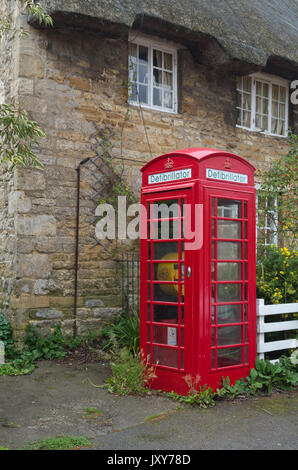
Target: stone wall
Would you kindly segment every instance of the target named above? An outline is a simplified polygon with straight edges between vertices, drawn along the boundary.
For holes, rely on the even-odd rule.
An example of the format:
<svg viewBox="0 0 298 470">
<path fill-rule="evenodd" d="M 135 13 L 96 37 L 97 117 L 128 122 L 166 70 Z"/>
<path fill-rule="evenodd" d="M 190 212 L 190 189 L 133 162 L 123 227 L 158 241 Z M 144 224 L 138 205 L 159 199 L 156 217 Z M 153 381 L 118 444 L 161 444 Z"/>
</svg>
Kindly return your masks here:
<svg viewBox="0 0 298 470">
<path fill-rule="evenodd" d="M 91 146 L 96 124 L 100 129 L 108 125 L 114 130 L 113 153 L 128 160 L 115 159 L 117 172 L 121 170 L 133 193 L 138 197 L 141 181 L 140 168 L 143 163 L 128 161 L 134 159 L 145 163 L 153 157 L 176 149 L 188 147 L 214 147 L 240 154 L 258 168 L 262 168 L 279 155 L 286 152 L 286 140 L 245 131 L 235 127 L 235 78 L 211 70 L 195 62 L 188 50 L 183 50 L 181 66 L 181 110 L 176 115 L 141 109 L 131 106 L 127 115 L 127 37 L 107 37 L 97 32 L 62 30 L 42 31 L 29 27 L 23 17 L 22 24 L 29 34 L 19 41 L 18 67 L 12 64 L 10 70 L 17 70 L 17 93 L 20 106 L 28 111 L 31 118 L 39 122 L 47 136 L 36 151 L 46 167 L 42 170 L 15 170 L 7 196 L 4 189 L 1 194 L 2 260 L 10 254 L 13 271 L 7 265 L 2 270 L 2 297 L 11 300 L 6 306 L 10 313 L 17 337 L 21 337 L 26 323 L 31 322 L 45 331 L 59 320 L 65 331 L 71 332 L 73 325 L 76 202 L 76 168 L 82 159 L 95 156 Z M 91 223 L 95 208 L 94 201 L 90 196 L 90 168 L 82 169 L 77 323 L 79 334 L 91 328 L 98 328 L 119 310 L 121 296 L 119 267 L 114 250 L 135 249 L 136 245 L 125 243 L 113 245 L 106 252 L 99 244 L 92 248 L 94 228 Z M 13 232 L 13 250 L 5 243 L 7 219 Z M 150 144 L 149 149 L 145 133 L 144 123 Z M 6 287 L 11 279 L 10 290 Z"/>
</svg>

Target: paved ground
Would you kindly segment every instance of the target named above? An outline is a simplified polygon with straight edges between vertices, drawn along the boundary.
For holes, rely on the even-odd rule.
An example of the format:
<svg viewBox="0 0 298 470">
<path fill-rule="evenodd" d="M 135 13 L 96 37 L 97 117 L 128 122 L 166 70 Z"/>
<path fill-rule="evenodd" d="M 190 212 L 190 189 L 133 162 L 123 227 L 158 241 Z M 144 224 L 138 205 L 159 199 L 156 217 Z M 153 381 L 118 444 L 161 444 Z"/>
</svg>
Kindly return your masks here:
<svg viewBox="0 0 298 470">
<path fill-rule="evenodd" d="M 217 402 L 216 407 L 205 410 L 186 406 L 177 410 L 177 403 L 166 397 L 154 395 L 143 397 L 119 397 L 111 394 L 105 389 L 95 387 L 89 382 L 100 385 L 110 373 L 108 368 L 94 363 L 87 366 L 68 366 L 45 361 L 30 375 L 14 377 L 0 377 L 0 446 L 12 449 L 22 449 L 24 445 L 44 438 L 63 435 L 86 436 L 92 441 L 93 449 L 106 450 L 178 450 L 214 450 L 237 449 L 292 450 L 297 449 L 298 393 L 280 394 L 269 397 L 253 398 L 246 400 L 225 401 Z M 92 419 L 85 409 L 90 407 L 102 410 L 102 415 Z"/>
</svg>

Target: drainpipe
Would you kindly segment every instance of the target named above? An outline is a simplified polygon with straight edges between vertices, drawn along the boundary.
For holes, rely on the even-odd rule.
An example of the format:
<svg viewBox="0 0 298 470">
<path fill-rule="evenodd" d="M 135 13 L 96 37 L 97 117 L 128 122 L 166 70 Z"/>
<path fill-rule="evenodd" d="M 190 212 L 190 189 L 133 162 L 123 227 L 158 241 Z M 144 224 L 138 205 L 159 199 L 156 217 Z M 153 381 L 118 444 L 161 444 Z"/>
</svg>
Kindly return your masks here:
<svg viewBox="0 0 298 470">
<path fill-rule="evenodd" d="M 73 337 L 77 337 L 77 305 L 78 283 L 78 270 L 79 248 L 79 228 L 80 206 L 80 176 L 81 166 L 88 162 L 91 159 L 88 157 L 81 161 L 76 169 L 77 173 L 77 195 L 76 218 L 76 227 L 75 250 L 75 262 L 74 285 L 74 308 L 73 315 L 74 319 L 73 328 Z"/>
</svg>

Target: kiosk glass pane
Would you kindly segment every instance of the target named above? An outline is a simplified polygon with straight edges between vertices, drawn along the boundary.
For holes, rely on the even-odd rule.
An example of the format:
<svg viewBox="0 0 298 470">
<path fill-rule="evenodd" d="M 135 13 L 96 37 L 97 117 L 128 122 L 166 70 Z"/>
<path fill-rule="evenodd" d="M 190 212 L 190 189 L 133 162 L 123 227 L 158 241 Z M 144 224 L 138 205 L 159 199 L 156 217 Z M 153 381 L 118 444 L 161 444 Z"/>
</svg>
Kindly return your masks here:
<svg viewBox="0 0 298 470">
<path fill-rule="evenodd" d="M 177 197 L 177 191 L 173 199 L 169 198 L 158 201 L 149 201 L 148 224 L 151 229 L 151 239 L 148 237 L 148 244 L 151 248 L 148 254 L 148 273 L 147 282 L 148 286 L 147 343 L 147 350 L 150 355 L 152 363 L 157 366 L 164 366 L 180 369 L 184 369 L 184 240 L 181 232 L 183 220 L 183 203 L 187 201 L 183 190 L 183 197 Z"/>
<path fill-rule="evenodd" d="M 212 197 L 210 214 L 212 239 L 210 245 L 211 261 L 210 265 L 211 273 L 211 286 L 210 311 L 212 328 L 210 332 L 211 338 L 211 361 L 213 369 L 227 367 L 244 363 L 244 344 L 247 339 L 247 325 L 243 323 L 247 321 L 247 262 L 245 262 L 247 255 L 247 220 L 247 201 Z"/>
<path fill-rule="evenodd" d="M 242 204 L 241 201 L 237 201 L 228 199 L 225 199 L 219 198 L 217 202 L 217 216 L 219 217 L 236 218 L 241 218 L 241 208 Z"/>
</svg>

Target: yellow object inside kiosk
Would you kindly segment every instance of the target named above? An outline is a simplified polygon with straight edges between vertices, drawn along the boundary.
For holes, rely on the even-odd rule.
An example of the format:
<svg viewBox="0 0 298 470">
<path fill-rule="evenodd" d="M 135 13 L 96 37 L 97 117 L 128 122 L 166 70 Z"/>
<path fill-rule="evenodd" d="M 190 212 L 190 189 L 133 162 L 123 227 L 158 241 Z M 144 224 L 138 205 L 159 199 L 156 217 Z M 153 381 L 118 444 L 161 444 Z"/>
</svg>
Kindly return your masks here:
<svg viewBox="0 0 298 470">
<path fill-rule="evenodd" d="M 160 284 L 161 290 L 167 295 L 176 297 L 178 292 L 179 270 L 179 261 L 173 261 L 168 263 L 159 263 L 157 270 L 157 280 L 164 281 L 177 282 L 177 284 Z M 174 253 L 168 253 L 162 257 L 162 260 L 178 260 L 178 252 Z M 181 281 L 184 281 L 184 261 L 181 265 Z M 181 295 L 184 296 L 184 283 L 181 287 Z M 184 252 L 182 252 L 182 259 L 184 259 Z"/>
</svg>

